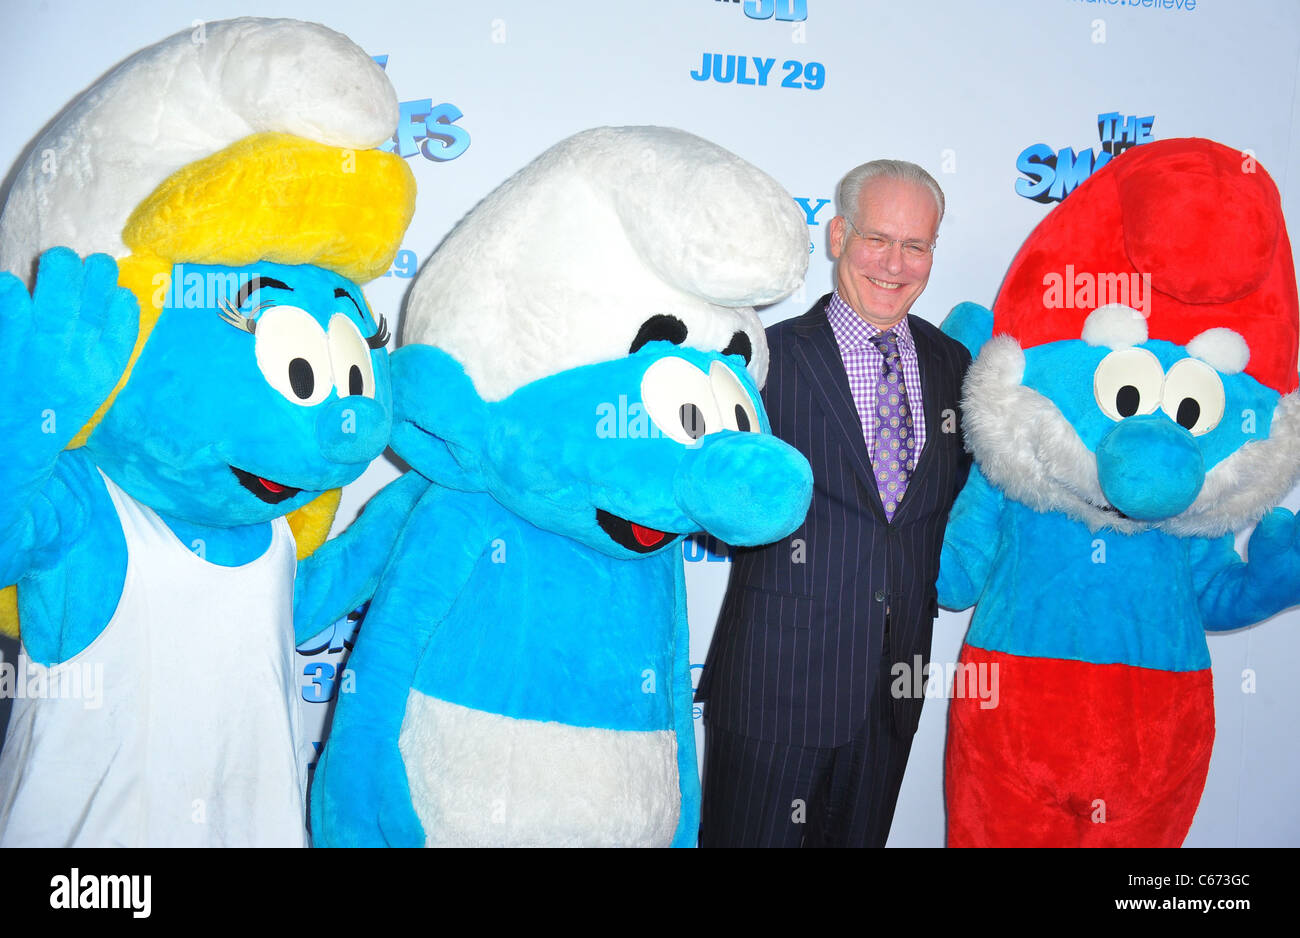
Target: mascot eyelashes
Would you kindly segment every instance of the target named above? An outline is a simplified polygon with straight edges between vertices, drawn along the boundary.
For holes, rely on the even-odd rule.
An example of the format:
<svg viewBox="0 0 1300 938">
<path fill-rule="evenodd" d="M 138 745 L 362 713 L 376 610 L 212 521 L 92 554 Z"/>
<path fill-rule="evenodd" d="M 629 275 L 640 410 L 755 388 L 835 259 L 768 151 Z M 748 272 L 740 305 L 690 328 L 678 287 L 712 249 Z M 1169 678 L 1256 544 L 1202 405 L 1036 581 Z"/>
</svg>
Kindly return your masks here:
<svg viewBox="0 0 1300 938">
<path fill-rule="evenodd" d="M 993 709 L 959 693 L 950 711 L 946 780 L 949 845 L 1179 846 L 1191 825 L 1208 770 L 1214 733 L 1213 693 L 1206 633 L 1250 626 L 1300 601 L 1300 530 L 1292 513 L 1276 506 L 1300 478 L 1300 397 L 1297 393 L 1297 293 L 1290 247 L 1277 190 L 1264 170 L 1221 144 L 1189 139 L 1147 143 L 1112 160 L 1042 221 L 1013 261 L 991 315 L 973 304 L 958 307 L 943 327 L 978 352 L 965 387 L 964 422 L 976 465 L 952 512 L 942 555 L 939 601 L 952 609 L 977 605 L 961 656 L 964 667 L 997 672 L 1001 701 Z M 1256 523 L 1245 563 L 1234 551 L 1232 532 Z"/>
<path fill-rule="evenodd" d="M 388 269 L 413 210 L 414 184 L 403 160 L 371 149 L 393 133 L 397 98 L 382 71 L 348 39 L 321 26 L 284 20 L 242 19 L 205 25 L 142 51 L 95 85 L 37 141 L 17 178 L 0 224 L 0 285 L 0 350 L 6 373 L 0 422 L 9 455 L 0 466 L 0 578 L 17 586 L 26 679 L 53 689 L 79 674 L 102 677 L 100 705 L 51 693 L 16 701 L 0 763 L 0 843 L 7 845 L 304 845 L 305 772 L 301 759 L 292 621 L 293 590 L 348 591 L 353 572 L 296 563 L 328 530 L 339 487 L 355 479 L 388 444 L 392 415 L 384 326 L 369 310 L 359 286 Z M 308 507 L 295 528 L 298 549 L 284 515 Z M 43 250 L 31 295 L 22 282 Z"/>
<path fill-rule="evenodd" d="M 752 306 L 776 301 L 797 287 L 807 263 L 807 229 L 791 198 L 769 177 L 708 141 L 667 128 L 627 127 L 588 130 L 553 147 L 483 200 L 425 265 L 406 305 L 402 348 L 394 353 L 395 451 L 432 482 L 400 536 L 350 660 L 357 689 L 341 699 L 312 789 L 312 824 L 318 845 L 694 845 L 699 804 L 680 537 L 701 529 L 733 544 L 768 543 L 800 524 L 812 493 L 810 468 L 795 450 L 771 436 L 758 391 L 768 363 L 764 333 Z"/>
</svg>

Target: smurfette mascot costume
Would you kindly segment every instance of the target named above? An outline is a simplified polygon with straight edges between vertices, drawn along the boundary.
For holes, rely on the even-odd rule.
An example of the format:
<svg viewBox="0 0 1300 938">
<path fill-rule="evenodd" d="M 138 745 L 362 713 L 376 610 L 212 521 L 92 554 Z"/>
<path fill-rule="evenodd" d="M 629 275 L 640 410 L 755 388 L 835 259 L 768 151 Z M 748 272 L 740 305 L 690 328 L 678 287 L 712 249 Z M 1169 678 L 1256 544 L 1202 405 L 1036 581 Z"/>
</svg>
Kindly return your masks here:
<svg viewBox="0 0 1300 938">
<path fill-rule="evenodd" d="M 293 592 L 346 570 L 316 570 L 296 558 L 327 530 L 338 488 L 356 478 L 387 444 L 392 415 L 384 329 L 369 310 L 359 285 L 387 270 L 414 208 L 411 172 L 399 158 L 370 149 L 392 134 L 397 115 L 395 94 L 381 70 L 352 41 L 321 26 L 286 20 L 241 19 L 203 25 L 139 52 L 90 88 L 38 138 L 18 171 L 0 226 L 0 354 L 8 378 L 0 395 L 0 431 L 10 452 L 0 469 L 0 583 L 16 583 L 25 686 L 48 689 L 16 700 L 0 762 L 0 845 L 305 845 L 305 773 L 293 660 Z M 79 677 L 99 681 L 98 704 L 52 691 Z M 296 540 L 284 516 L 314 504 Z"/>
</svg>

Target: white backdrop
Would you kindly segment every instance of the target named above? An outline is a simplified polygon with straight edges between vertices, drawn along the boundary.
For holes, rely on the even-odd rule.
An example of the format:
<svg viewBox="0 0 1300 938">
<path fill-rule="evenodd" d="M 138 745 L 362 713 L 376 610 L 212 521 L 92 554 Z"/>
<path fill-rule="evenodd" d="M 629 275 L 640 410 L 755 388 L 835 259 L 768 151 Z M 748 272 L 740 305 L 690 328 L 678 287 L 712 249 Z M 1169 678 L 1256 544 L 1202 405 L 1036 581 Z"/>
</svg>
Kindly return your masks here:
<svg viewBox="0 0 1300 938">
<path fill-rule="evenodd" d="M 1150 117 L 1152 139 L 1202 135 L 1254 153 L 1278 182 L 1289 221 L 1300 219 L 1299 155 L 1293 144 L 1300 58 L 1300 5 L 1290 0 L 916 0 L 665 0 L 655 3 L 491 1 L 487 2 L 259 2 L 143 0 L 113 5 L 87 0 L 3 0 L 0 16 L 8 42 L 0 66 L 0 168 L 7 172 L 42 126 L 93 80 L 134 51 L 197 22 L 241 15 L 286 16 L 323 21 L 381 58 L 411 118 L 405 140 L 420 189 L 417 213 L 393 273 L 368 287 L 371 304 L 395 322 L 416 261 L 425 259 L 455 222 L 502 180 L 548 146 L 579 129 L 606 124 L 661 124 L 682 127 L 727 147 L 774 175 L 808 209 L 811 262 L 805 291 L 763 313 L 768 324 L 800 313 L 831 284 L 824 240 L 835 182 L 846 169 L 883 155 L 916 161 L 930 169 L 947 192 L 948 206 L 930 285 L 913 311 L 936 322 L 963 299 L 991 304 L 1009 260 L 1050 206 L 1016 194 L 1017 160 L 1029 146 L 1099 152 L 1098 115 Z M 1218 731 L 1207 787 L 1187 845 L 1300 845 L 1300 753 L 1295 745 L 1300 696 L 1290 673 L 1300 667 L 1300 612 L 1291 612 L 1254 629 L 1212 637 Z M 925 706 L 889 844 L 943 845 L 942 766 L 945 701 L 932 699 Z M 728 563 L 687 542 L 693 662 L 703 662 L 728 570 Z M 345 628 L 332 641 L 337 650 L 302 656 L 305 708 L 318 723 L 327 707 L 305 701 L 328 694 Z M 382 459 L 345 493 L 342 524 L 397 470 Z M 936 627 L 934 661 L 954 662 L 969 616 L 943 613 Z M 706 54 L 743 58 L 749 84 L 698 79 Z M 428 112 L 436 136 L 419 150 Z M 1241 691 L 1247 668 L 1254 671 L 1255 693 Z M 755 63 L 771 61 L 764 85 Z"/>
</svg>

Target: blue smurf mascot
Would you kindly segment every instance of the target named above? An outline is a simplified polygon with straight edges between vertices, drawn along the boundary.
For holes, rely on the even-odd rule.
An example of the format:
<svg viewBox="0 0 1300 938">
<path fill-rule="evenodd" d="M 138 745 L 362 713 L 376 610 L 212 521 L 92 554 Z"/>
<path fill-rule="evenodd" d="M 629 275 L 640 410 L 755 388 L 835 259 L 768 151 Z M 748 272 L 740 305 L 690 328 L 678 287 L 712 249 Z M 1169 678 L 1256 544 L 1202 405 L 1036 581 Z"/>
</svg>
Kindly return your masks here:
<svg viewBox="0 0 1300 938">
<path fill-rule="evenodd" d="M 374 150 L 396 128 L 397 97 L 380 68 L 349 39 L 322 26 L 288 20 L 242 19 L 204 24 L 143 50 L 103 78 L 52 124 L 17 170 L 0 228 L 0 433 L 0 585 L 15 584 L 22 643 L 19 681 L 36 691 L 16 699 L 0 761 L 0 846 L 305 846 L 306 780 L 294 659 L 294 592 L 323 581 L 342 591 L 367 571 L 344 563 L 325 570 L 299 559 L 328 529 L 339 487 L 356 479 L 387 445 L 392 417 L 385 328 L 369 309 L 360 285 L 387 271 L 413 211 L 414 181 L 401 158 Z"/>
<path fill-rule="evenodd" d="M 765 337 L 753 305 L 775 302 L 798 287 L 807 264 L 807 231 L 797 206 L 775 181 L 718 146 L 681 131 L 654 126 L 587 130 L 554 146 L 492 193 L 456 228 L 422 270 L 407 303 L 402 348 L 394 354 L 395 450 L 433 484 L 414 509 L 395 547 L 352 655 L 355 692 L 342 695 L 312 791 L 315 842 L 325 845 L 694 845 L 698 826 L 699 788 L 693 730 L 681 538 L 702 530 L 732 544 L 768 544 L 798 527 L 812 493 L 809 464 L 772 435 L 758 392 L 768 364 Z"/>
</svg>

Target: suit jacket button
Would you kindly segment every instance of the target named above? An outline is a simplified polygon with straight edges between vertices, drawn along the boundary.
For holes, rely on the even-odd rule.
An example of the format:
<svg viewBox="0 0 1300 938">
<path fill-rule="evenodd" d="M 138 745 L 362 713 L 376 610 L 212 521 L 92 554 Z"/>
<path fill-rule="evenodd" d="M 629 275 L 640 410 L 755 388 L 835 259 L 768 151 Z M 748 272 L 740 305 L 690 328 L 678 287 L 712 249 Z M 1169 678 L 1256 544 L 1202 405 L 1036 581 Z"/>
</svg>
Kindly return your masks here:
<svg viewBox="0 0 1300 938">
<path fill-rule="evenodd" d="M 885 592 L 882 590 L 877 590 L 874 594 L 874 598 L 876 602 L 883 602 L 885 598 Z"/>
</svg>

